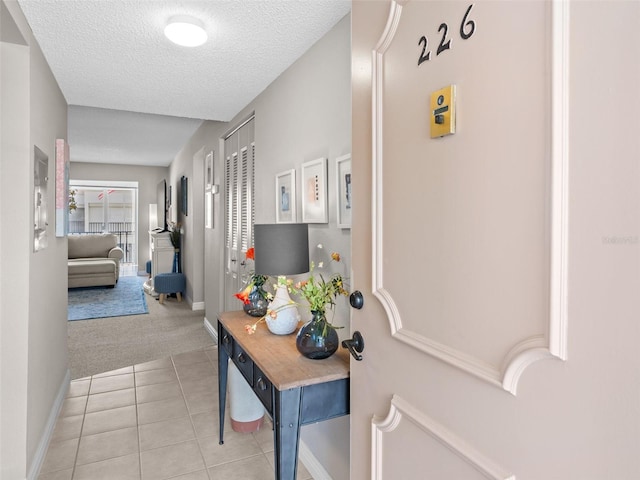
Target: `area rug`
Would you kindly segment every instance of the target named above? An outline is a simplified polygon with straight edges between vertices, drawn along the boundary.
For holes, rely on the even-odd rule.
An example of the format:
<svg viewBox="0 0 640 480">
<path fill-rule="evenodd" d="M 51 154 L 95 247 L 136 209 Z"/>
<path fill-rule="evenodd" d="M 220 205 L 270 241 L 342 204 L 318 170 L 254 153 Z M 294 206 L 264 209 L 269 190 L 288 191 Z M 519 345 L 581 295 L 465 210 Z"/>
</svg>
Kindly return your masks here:
<svg viewBox="0 0 640 480">
<path fill-rule="evenodd" d="M 68 321 L 145 314 L 149 312 L 142 286 L 146 277 L 134 276 L 121 277 L 114 288 L 98 287 L 88 287 L 68 289 Z"/>
</svg>

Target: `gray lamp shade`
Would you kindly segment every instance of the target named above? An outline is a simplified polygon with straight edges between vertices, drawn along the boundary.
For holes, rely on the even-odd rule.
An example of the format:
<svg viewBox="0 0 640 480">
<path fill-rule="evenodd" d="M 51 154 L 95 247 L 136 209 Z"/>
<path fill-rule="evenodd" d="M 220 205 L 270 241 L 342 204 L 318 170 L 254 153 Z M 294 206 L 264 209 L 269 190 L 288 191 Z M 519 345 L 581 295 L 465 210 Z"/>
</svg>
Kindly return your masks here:
<svg viewBox="0 0 640 480">
<path fill-rule="evenodd" d="M 309 271 L 308 224 L 255 224 L 254 231 L 255 274 L 268 275 L 272 276 L 301 274 Z"/>
</svg>

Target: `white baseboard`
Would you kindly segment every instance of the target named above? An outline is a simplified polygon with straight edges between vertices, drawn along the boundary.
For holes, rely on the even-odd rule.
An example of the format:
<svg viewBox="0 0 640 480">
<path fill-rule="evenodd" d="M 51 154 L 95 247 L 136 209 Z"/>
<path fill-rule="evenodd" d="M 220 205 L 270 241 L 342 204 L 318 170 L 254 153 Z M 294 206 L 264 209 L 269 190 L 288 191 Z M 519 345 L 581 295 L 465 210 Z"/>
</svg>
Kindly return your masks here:
<svg viewBox="0 0 640 480">
<path fill-rule="evenodd" d="M 299 441 L 299 459 L 304 465 L 311 475 L 314 480 L 332 480 L 332 478 L 302 440 Z"/>
<path fill-rule="evenodd" d="M 50 440 L 53 433 L 58 416 L 61 410 L 69 388 L 70 382 L 70 371 L 68 368 L 60 386 L 52 407 L 42 436 L 40 440 L 32 462 L 28 471 L 27 480 L 36 480 L 38 476 L 46 455 Z"/>
<path fill-rule="evenodd" d="M 194 302 L 191 304 L 193 312 L 194 311 L 200 311 L 205 310 L 205 303 L 203 302 Z"/>
<path fill-rule="evenodd" d="M 204 326 L 207 331 L 211 337 L 212 337 L 217 345 L 218 341 L 217 328 L 212 325 L 206 317 L 204 319 Z"/>
</svg>

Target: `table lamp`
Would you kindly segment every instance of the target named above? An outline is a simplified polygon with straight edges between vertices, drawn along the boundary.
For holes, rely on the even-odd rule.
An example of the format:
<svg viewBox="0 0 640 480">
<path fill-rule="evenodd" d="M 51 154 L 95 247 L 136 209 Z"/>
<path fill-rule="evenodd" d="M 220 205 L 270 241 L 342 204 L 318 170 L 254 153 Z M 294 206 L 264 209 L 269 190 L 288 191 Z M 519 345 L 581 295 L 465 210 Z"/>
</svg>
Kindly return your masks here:
<svg viewBox="0 0 640 480">
<path fill-rule="evenodd" d="M 292 333 L 296 328 L 300 318 L 299 314 L 294 302 L 290 298 L 285 281 L 286 275 L 295 275 L 305 273 L 309 270 L 308 224 L 255 224 L 254 228 L 255 274 L 275 276 L 279 279 L 274 298 L 268 309 L 277 311 L 277 317 L 272 323 L 267 316 L 268 327 L 274 333 L 285 334 Z"/>
</svg>

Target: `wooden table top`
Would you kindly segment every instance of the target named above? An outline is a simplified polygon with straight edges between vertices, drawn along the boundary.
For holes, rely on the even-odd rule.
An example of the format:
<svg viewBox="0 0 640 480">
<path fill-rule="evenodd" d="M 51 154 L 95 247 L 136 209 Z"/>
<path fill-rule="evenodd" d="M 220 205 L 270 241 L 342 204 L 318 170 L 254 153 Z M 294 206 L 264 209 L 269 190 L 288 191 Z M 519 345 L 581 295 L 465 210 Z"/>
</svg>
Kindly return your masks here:
<svg viewBox="0 0 640 480">
<path fill-rule="evenodd" d="M 245 325 L 253 324 L 257 319 L 249 316 L 242 311 L 231 311 L 219 314 L 218 319 L 228 332 L 233 336 L 235 341 L 247 352 L 254 362 L 278 390 L 282 391 L 295 388 L 349 378 L 349 352 L 340 346 L 334 355 L 326 359 L 316 360 L 309 359 L 301 355 L 298 351 L 295 344 L 298 329 L 294 333 L 287 335 L 278 335 L 270 333 L 264 321 L 259 324 L 254 334 L 248 334 L 245 329 Z"/>
</svg>

